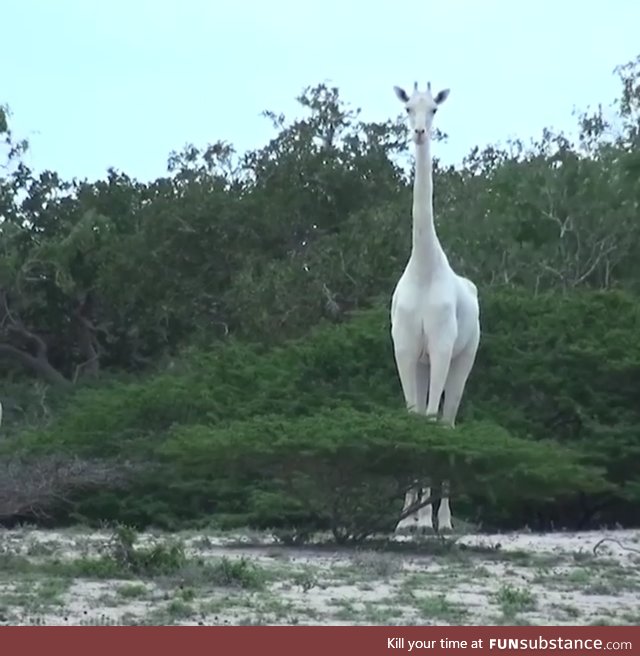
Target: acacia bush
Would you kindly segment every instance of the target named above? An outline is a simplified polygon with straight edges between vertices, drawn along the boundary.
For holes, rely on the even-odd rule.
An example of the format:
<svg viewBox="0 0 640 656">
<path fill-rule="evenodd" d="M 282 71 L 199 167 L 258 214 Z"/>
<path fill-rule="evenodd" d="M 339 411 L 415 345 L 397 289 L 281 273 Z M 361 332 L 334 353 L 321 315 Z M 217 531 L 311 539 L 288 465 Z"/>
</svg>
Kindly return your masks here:
<svg viewBox="0 0 640 656">
<path fill-rule="evenodd" d="M 452 499 L 462 499 L 458 508 L 469 511 L 469 501 L 502 505 L 510 510 L 526 502 L 556 501 L 583 492 L 601 492 L 609 487 L 596 469 L 579 465 L 579 455 L 549 442 L 534 442 L 513 438 L 495 424 L 471 422 L 454 431 L 427 423 L 424 419 L 401 411 L 358 412 L 350 408 L 338 408 L 291 420 L 269 416 L 235 422 L 223 427 L 193 426 L 176 431 L 159 451 L 169 467 L 184 473 L 175 477 L 172 494 L 189 494 L 195 500 L 217 500 L 223 513 L 230 500 L 241 516 L 227 515 L 227 523 L 240 521 L 263 527 L 329 528 L 339 542 L 358 541 L 377 531 L 392 530 L 399 517 L 404 494 L 416 480 L 424 486 L 430 481 L 451 480 Z M 228 500 L 215 491 L 223 488 L 234 496 Z M 282 510 L 294 513 L 295 521 Z"/>
<path fill-rule="evenodd" d="M 102 488 L 76 497 L 73 515 L 91 521 L 118 520 L 142 526 L 154 524 L 170 528 L 208 523 L 226 526 L 278 527 L 305 532 L 315 529 L 331 529 L 338 541 L 358 540 L 376 531 L 390 530 L 399 516 L 403 495 L 414 481 L 450 479 L 457 512 L 473 512 L 476 506 L 499 506 L 507 514 L 526 504 L 541 504 L 575 498 L 577 493 L 600 493 L 612 488 L 597 469 L 580 464 L 580 454 L 547 441 L 536 442 L 514 438 L 491 422 L 469 422 L 454 431 L 399 410 L 358 411 L 346 405 L 295 418 L 267 415 L 213 425 L 191 425 L 171 428 L 163 439 L 138 441 L 136 461 L 149 463 L 125 489 Z"/>
<path fill-rule="evenodd" d="M 640 391 L 640 344 L 636 337 L 640 324 L 640 300 L 635 293 L 575 290 L 559 299 L 555 293 L 527 294 L 520 290 L 505 290 L 497 294 L 484 294 L 483 305 L 485 332 L 475 371 L 470 380 L 462 417 L 490 418 L 517 435 L 537 439 L 553 439 L 561 443 L 574 445 L 590 461 L 606 468 L 608 478 L 618 486 L 615 496 L 582 498 L 580 507 L 572 510 L 576 522 L 633 522 L 639 509 L 640 473 L 637 464 L 640 453 L 640 407 L 637 402 Z"/>
<path fill-rule="evenodd" d="M 234 342 L 204 352 L 188 348 L 168 369 L 151 376 L 78 390 L 47 428 L 34 430 L 4 444 L 5 449 L 19 448 L 30 453 L 62 452 L 87 458 L 126 458 L 147 464 L 128 495 L 104 490 L 85 496 L 77 510 L 88 517 L 170 525 L 198 521 L 294 524 L 328 525 L 332 513 L 317 506 L 334 498 L 324 492 L 317 494 L 318 505 L 301 504 L 302 492 L 259 487 L 261 467 L 267 472 L 288 439 L 294 454 L 305 434 L 319 445 L 303 468 L 311 481 L 316 460 L 318 472 L 323 471 L 321 446 L 323 431 L 339 440 L 345 461 L 358 470 L 357 444 L 369 445 L 366 434 L 378 420 L 399 422 L 376 433 L 377 446 L 394 452 L 399 434 L 409 429 L 394 413 L 405 414 L 390 344 L 387 307 L 380 306 L 356 313 L 343 324 L 318 326 L 305 337 L 271 348 Z M 591 522 L 631 521 L 638 507 L 638 472 L 634 464 L 640 445 L 635 391 L 640 388 L 640 349 L 634 339 L 639 307 L 635 296 L 621 292 L 572 292 L 560 306 L 552 294 L 529 294 L 506 290 L 483 294 L 485 333 L 456 430 L 443 434 L 452 449 L 488 449 L 495 477 L 509 481 L 514 470 L 524 482 L 530 460 L 500 459 L 496 444 L 511 454 L 520 454 L 517 438 L 561 442 L 579 455 L 583 464 L 600 467 L 610 485 L 605 488 L 577 483 L 576 494 L 554 498 L 553 487 L 531 485 L 520 493 L 511 489 L 494 497 L 475 486 L 465 487 L 462 505 L 469 518 L 492 526 L 547 525 L 551 522 L 574 526 Z M 226 463 L 221 472 L 233 470 L 228 463 L 234 452 L 234 434 L 239 448 L 250 443 L 255 466 L 221 478 L 217 462 Z M 386 459 L 387 483 L 381 477 L 372 487 L 401 489 L 402 469 L 394 459 Z M 406 424 L 422 436 L 425 462 L 437 462 L 424 425 Z M 562 463 L 546 444 L 550 479 L 562 479 Z M 450 478 L 480 475 L 457 458 Z M 614 313 L 620 320 L 612 337 L 606 318 Z M 320 478 L 336 484 L 325 472 L 314 484 L 324 491 Z M 385 507 L 377 496 L 369 495 L 379 509 Z M 275 441 L 275 425 L 284 437 Z M 505 429 L 516 441 L 506 442 Z M 350 456 L 347 447 L 352 441 L 354 452 Z M 354 492 L 344 498 L 359 498 Z"/>
</svg>

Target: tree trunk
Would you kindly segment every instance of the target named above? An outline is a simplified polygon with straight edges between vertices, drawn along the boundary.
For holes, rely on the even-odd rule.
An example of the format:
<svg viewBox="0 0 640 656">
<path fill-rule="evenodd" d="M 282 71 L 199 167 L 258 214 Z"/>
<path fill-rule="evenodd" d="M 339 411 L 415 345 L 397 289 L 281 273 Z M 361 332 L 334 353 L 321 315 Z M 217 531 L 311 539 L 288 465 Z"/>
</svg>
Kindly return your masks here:
<svg viewBox="0 0 640 656">
<path fill-rule="evenodd" d="M 74 380 L 81 374 L 92 377 L 98 376 L 100 369 L 100 346 L 96 334 L 96 330 L 91 318 L 93 306 L 93 301 L 91 293 L 87 292 L 79 296 L 77 305 L 74 311 L 74 316 L 77 332 L 79 349 L 85 361 L 77 366 Z"/>
<path fill-rule="evenodd" d="M 0 357 L 9 357 L 16 360 L 51 384 L 60 387 L 70 386 L 71 382 L 52 366 L 46 358 L 34 356 L 26 352 L 7 344 L 0 344 Z"/>
</svg>

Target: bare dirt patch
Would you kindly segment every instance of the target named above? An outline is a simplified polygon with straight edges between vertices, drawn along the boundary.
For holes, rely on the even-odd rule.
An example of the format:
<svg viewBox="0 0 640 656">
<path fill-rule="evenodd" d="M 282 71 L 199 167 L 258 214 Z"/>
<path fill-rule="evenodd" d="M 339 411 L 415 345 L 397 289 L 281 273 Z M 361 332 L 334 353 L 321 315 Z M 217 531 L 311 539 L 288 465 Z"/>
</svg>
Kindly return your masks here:
<svg viewBox="0 0 640 656">
<path fill-rule="evenodd" d="M 111 531 L 46 531 L 26 528 L 0 531 L 0 625 L 171 624 L 370 624 L 484 624 L 640 624 L 640 530 L 572 533 L 481 535 L 406 540 L 394 543 L 377 543 L 356 548 L 339 548 L 325 543 L 301 547 L 281 546 L 269 534 L 196 532 L 176 534 L 148 533 L 139 535 L 135 552 L 115 552 Z"/>
</svg>

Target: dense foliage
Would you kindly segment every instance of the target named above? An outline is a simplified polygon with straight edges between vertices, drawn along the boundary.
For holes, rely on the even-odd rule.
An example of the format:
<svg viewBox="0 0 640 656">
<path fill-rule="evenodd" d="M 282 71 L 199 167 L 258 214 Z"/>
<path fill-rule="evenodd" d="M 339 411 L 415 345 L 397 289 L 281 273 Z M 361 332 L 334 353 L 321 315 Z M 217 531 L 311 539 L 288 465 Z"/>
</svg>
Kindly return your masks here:
<svg viewBox="0 0 640 656">
<path fill-rule="evenodd" d="M 0 359 L 3 387 L 2 458 L 11 463 L 61 456 L 112 465 L 118 489 L 101 481 L 49 508 L 51 521 L 111 519 L 176 526 L 187 521 L 332 528 L 339 539 L 349 539 L 388 524 L 399 511 L 402 489 L 425 472 L 457 481 L 457 506 L 468 519 L 501 526 L 632 522 L 640 509 L 640 311 L 638 301 L 640 270 L 640 58 L 616 70 L 623 88 L 608 117 L 602 110 L 580 116 L 577 142 L 545 129 L 539 142 L 474 149 L 459 168 L 435 164 L 435 207 L 440 237 L 455 267 L 478 284 L 482 305 L 483 342 L 461 411 L 459 429 L 447 432 L 405 415 L 390 346 L 387 305 L 410 248 L 410 177 L 400 164 L 406 153 L 406 134 L 401 120 L 367 124 L 329 87 L 308 88 L 299 99 L 304 116 L 292 122 L 267 111 L 277 135 L 263 148 L 240 156 L 224 141 L 171 154 L 167 176 L 144 184 L 114 169 L 100 181 L 63 181 L 53 172 L 33 173 L 22 159 L 28 145 L 11 134 L 8 108 L 0 109 L 6 163 L 0 174 Z M 121 488 L 124 461 L 137 473 Z"/>
</svg>

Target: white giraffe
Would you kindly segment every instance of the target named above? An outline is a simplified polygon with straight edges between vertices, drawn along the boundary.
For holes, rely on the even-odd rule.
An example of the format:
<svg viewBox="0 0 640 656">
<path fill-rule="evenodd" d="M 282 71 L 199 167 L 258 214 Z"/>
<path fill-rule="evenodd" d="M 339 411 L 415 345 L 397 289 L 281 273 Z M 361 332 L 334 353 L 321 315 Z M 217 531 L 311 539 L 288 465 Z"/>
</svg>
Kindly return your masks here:
<svg viewBox="0 0 640 656">
<path fill-rule="evenodd" d="M 443 391 L 442 422 L 453 427 L 466 383 L 474 363 L 480 339 L 478 291 L 474 283 L 454 272 L 436 234 L 433 213 L 433 187 L 430 131 L 436 111 L 449 95 L 448 88 L 432 96 L 430 82 L 426 92 L 419 92 L 416 83 L 411 97 L 400 87 L 394 87 L 397 97 L 404 103 L 415 148 L 415 172 L 412 213 L 413 222 L 411 255 L 392 295 L 391 310 L 391 332 L 397 369 L 408 410 L 437 420 Z M 430 504 L 397 523 L 396 532 L 433 530 L 432 508 Z M 444 482 L 438 516 L 438 530 L 452 530 L 448 494 L 448 483 Z M 430 496 L 432 490 L 415 488 L 405 495 L 404 509 Z"/>
</svg>

